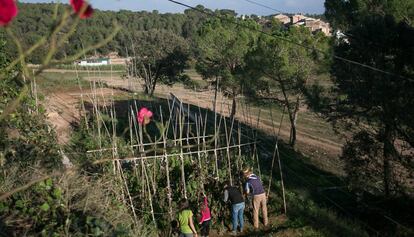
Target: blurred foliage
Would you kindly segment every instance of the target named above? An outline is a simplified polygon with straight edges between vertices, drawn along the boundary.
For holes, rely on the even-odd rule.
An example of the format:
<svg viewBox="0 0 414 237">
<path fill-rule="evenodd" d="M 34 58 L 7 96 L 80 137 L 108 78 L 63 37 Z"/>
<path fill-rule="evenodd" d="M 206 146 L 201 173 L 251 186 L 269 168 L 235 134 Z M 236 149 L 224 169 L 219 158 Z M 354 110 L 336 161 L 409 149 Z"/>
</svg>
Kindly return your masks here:
<svg viewBox="0 0 414 237">
<path fill-rule="evenodd" d="M 114 191 L 117 187 L 116 183 L 110 184 L 105 192 L 100 179 L 89 179 L 87 175 L 81 176 L 76 176 L 76 171 L 72 171 L 71 175 L 57 178 L 51 178 L 28 187 L 6 199 L 0 201 L 0 235 L 5 236 L 61 236 L 65 235 L 80 236 L 109 236 L 152 235 L 151 231 L 133 222 L 126 212 L 126 208 L 117 195 L 113 195 L 108 199 L 108 193 L 119 194 L 119 191 Z M 34 94 L 30 93 L 24 94 L 18 104 L 4 116 L 0 123 L 0 194 L 7 194 L 38 178 L 53 172 L 62 171 L 62 160 L 61 148 L 57 141 L 56 135 L 52 127 L 46 122 L 47 118 L 46 111 L 36 100 Z M 5 112 L 21 93 L 23 87 L 27 82 L 21 73 L 20 68 L 16 67 L 4 73 L 0 85 L 0 100 L 1 116 Z M 0 71 L 10 64 L 10 57 L 4 53 L 7 43 L 0 41 Z M 124 214 L 130 220 L 115 220 Z M 112 200 L 104 205 L 104 200 Z M 91 201 L 94 197 L 99 200 Z"/>
</svg>

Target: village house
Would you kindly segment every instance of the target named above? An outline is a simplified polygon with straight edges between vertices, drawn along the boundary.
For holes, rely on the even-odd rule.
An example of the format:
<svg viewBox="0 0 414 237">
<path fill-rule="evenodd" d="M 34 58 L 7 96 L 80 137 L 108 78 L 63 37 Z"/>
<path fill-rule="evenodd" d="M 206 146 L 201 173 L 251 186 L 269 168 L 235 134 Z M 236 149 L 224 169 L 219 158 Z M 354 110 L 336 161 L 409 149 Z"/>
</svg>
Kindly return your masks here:
<svg viewBox="0 0 414 237">
<path fill-rule="evenodd" d="M 113 65 L 126 65 L 130 60 L 130 58 L 124 58 L 119 56 L 117 52 L 112 52 L 102 57 L 100 56 L 93 56 L 89 58 L 80 60 L 74 63 L 80 66 L 94 66 Z"/>
<path fill-rule="evenodd" d="M 282 14 L 277 14 L 279 15 L 275 15 L 274 18 L 275 19 L 276 19 L 285 25 L 290 23 L 291 21 L 290 17 L 286 15 Z"/>
<path fill-rule="evenodd" d="M 109 65 L 110 63 L 110 59 L 108 58 L 87 58 L 89 59 L 85 59 L 75 62 L 75 63 L 80 66 L 98 66 Z"/>
<path fill-rule="evenodd" d="M 319 19 L 312 18 L 308 17 L 306 17 L 297 22 L 292 25 L 295 26 L 303 26 L 307 28 L 312 32 L 314 33 L 317 32 L 321 32 L 325 34 L 327 36 L 331 36 L 331 29 L 329 23 L 327 23 Z"/>
<path fill-rule="evenodd" d="M 289 22 L 293 25 L 301 21 L 306 19 L 307 17 L 303 15 L 299 14 L 299 16 L 297 13 L 295 16 L 294 14 L 291 18 L 291 22 Z"/>
<path fill-rule="evenodd" d="M 296 14 L 290 17 L 286 15 L 282 14 L 274 15 L 274 19 L 276 19 L 282 23 L 286 27 L 293 26 L 298 27 L 302 26 L 308 28 L 311 32 L 315 33 L 316 32 L 321 32 L 325 34 L 326 36 L 330 36 L 332 35 L 330 25 L 322 20 L 304 16 L 304 15 L 300 14 Z"/>
</svg>

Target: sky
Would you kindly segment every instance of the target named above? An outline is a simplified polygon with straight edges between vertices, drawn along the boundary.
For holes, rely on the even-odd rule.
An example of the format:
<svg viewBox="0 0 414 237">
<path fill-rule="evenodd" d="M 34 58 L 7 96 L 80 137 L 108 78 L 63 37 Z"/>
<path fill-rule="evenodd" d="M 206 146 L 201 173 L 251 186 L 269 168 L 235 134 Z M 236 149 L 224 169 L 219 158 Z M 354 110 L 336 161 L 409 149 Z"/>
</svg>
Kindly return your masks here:
<svg viewBox="0 0 414 237">
<path fill-rule="evenodd" d="M 157 10 L 162 13 L 169 12 L 183 12 L 185 8 L 165 0 L 90 0 L 93 7 L 103 10 L 118 10 L 123 9 L 135 11 L 140 11 L 144 10 L 148 11 Z M 245 0 L 176 0 L 192 6 L 200 4 L 211 9 L 231 9 L 240 14 L 244 14 L 269 15 L 278 13 L 273 10 L 265 8 L 261 6 L 255 5 Z M 320 14 L 324 12 L 324 0 L 250 0 L 287 13 L 315 13 Z M 39 2 L 53 2 L 49 0 L 23 0 L 20 2 L 28 2 L 32 3 Z M 69 2 L 69 0 L 61 0 L 61 2 Z"/>
</svg>

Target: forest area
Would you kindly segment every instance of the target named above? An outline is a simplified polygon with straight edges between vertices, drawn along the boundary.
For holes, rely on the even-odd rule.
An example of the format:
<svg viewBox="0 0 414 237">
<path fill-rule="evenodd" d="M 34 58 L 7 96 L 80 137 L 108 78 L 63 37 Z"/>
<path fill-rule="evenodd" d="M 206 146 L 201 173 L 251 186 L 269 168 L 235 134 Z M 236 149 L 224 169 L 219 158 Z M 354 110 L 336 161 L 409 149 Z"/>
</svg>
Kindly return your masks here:
<svg viewBox="0 0 414 237">
<path fill-rule="evenodd" d="M 223 199 L 224 186 L 228 184 L 244 190 L 243 170 L 253 170 L 263 182 L 269 214 L 269 225 L 253 229 L 250 200 L 246 194 L 245 229 L 237 236 L 414 236 L 414 64 L 414 0 L 326 0 L 324 15 L 308 15 L 329 22 L 333 33 L 331 37 L 304 27 L 284 25 L 272 16 L 241 16 L 232 9 L 211 10 L 201 5 L 190 6 L 178 1 L 164 1 L 186 7 L 183 13 L 165 13 L 141 11 L 103 11 L 82 0 L 72 0 L 61 3 L 23 3 L 12 0 L 0 0 L 0 236 L 174 236 L 180 200 L 186 198 L 196 220 L 206 196 L 211 212 L 211 236 L 227 236 L 231 234 L 231 207 Z M 64 140 L 50 121 L 50 105 L 59 98 L 50 96 L 63 91 L 77 96 L 73 103 L 77 112 L 67 121 L 70 132 Z M 92 68 L 77 66 L 76 61 L 93 57 L 103 57 L 114 52 L 126 60 L 126 64 Z M 317 141 L 311 149 L 303 144 L 310 137 Z M 331 153 L 321 149 L 324 143 L 335 148 Z M 281 134 L 282 125 L 286 127 L 286 134 Z M 66 103 L 60 110 L 70 110 Z M 196 232 L 201 228 L 195 220 Z"/>
</svg>

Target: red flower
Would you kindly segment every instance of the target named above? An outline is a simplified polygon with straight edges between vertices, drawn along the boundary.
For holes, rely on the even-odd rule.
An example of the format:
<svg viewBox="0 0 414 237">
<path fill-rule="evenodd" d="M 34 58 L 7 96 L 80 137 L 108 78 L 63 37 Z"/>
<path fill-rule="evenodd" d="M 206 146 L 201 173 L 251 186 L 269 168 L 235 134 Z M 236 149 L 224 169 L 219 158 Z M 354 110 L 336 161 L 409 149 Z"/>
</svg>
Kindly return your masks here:
<svg viewBox="0 0 414 237">
<path fill-rule="evenodd" d="M 4 26 L 6 25 L 17 15 L 18 11 L 16 4 L 14 0 L 0 0 L 0 26 Z"/>
<path fill-rule="evenodd" d="M 75 13 L 79 14 L 79 17 L 82 19 L 90 18 L 94 10 L 93 9 L 89 3 L 84 0 L 70 0 L 70 3 Z"/>
<path fill-rule="evenodd" d="M 144 107 L 142 108 L 141 108 L 137 116 L 137 119 L 140 124 L 147 125 L 150 121 L 150 120 L 153 115 L 153 113 L 145 107 Z"/>
</svg>

